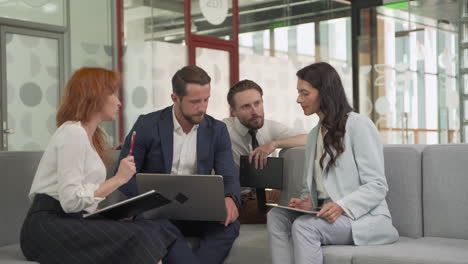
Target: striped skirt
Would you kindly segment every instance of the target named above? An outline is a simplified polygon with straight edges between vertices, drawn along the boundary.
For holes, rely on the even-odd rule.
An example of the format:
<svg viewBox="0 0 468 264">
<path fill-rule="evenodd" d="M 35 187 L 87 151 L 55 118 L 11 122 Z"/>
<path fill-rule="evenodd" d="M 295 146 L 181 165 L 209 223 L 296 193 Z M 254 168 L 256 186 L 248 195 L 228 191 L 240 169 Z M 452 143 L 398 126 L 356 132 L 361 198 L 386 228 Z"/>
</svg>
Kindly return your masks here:
<svg viewBox="0 0 468 264">
<path fill-rule="evenodd" d="M 75 264 L 94 263 L 98 264 L 115 263 L 155 264 L 164 257 L 169 249 L 176 239 L 175 235 L 161 227 L 157 221 L 148 220 L 126 221 L 117 221 L 105 219 L 83 219 L 80 213 L 68 214 L 63 211 L 59 202 L 50 196 L 43 194 L 37 194 L 22 227 L 20 241 L 22 252 L 29 261 L 36 261 L 42 264 L 54 263 L 67 264 Z"/>
</svg>

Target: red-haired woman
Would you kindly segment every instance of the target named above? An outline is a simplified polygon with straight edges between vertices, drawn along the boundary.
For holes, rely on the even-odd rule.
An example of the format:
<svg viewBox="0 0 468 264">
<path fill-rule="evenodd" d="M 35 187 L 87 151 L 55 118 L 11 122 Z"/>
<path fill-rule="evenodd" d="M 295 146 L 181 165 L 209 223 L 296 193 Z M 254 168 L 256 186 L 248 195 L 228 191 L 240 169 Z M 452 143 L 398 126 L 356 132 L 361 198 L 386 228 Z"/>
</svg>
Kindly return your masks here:
<svg viewBox="0 0 468 264">
<path fill-rule="evenodd" d="M 135 172 L 133 155 L 123 159 L 115 176 L 106 181 L 106 154 L 107 146 L 104 133 L 99 127 L 100 122 L 114 120 L 121 104 L 115 94 L 122 81 L 119 73 L 99 68 L 82 68 L 75 72 L 67 84 L 56 119 L 58 128 L 52 137 L 42 157 L 28 197 L 33 201 L 22 228 L 20 241 L 22 250 L 28 260 L 37 261 L 42 264 L 51 263 L 143 263 L 154 264 L 161 260 L 175 240 L 175 235 L 161 228 L 158 222 L 145 220 L 131 221 L 96 220 L 82 218 L 83 212 L 91 212 L 96 209 L 99 202 L 129 180 Z"/>
</svg>

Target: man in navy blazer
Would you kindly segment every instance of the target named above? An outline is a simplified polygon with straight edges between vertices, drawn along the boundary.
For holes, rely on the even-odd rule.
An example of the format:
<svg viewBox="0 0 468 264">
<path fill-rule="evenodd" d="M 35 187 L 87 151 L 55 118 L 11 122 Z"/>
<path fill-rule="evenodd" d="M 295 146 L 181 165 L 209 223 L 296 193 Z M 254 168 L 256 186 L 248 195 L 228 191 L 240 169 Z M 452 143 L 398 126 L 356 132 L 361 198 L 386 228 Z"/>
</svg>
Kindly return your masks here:
<svg viewBox="0 0 468 264">
<path fill-rule="evenodd" d="M 172 79 L 173 93 L 171 95 L 174 105 L 161 110 L 140 116 L 127 136 L 120 155 L 120 160 L 128 155 L 133 131 L 137 131 L 133 151 L 137 173 L 211 174 L 213 169 L 218 175 L 223 176 L 227 217 L 224 223 L 197 221 L 162 221 L 163 227 L 178 235 L 178 239 L 165 258 L 165 263 L 222 263 L 228 254 L 234 241 L 238 237 L 240 224 L 237 219 L 238 215 L 240 184 L 237 176 L 232 154 L 230 138 L 225 124 L 206 114 L 210 92 L 210 78 L 204 70 L 193 65 L 184 67 L 177 72 Z M 138 191 L 135 176 L 119 189 L 129 197 L 137 195 Z M 191 236 L 196 235 L 201 237 L 200 247 L 193 252 L 188 246 L 183 234 Z"/>
</svg>

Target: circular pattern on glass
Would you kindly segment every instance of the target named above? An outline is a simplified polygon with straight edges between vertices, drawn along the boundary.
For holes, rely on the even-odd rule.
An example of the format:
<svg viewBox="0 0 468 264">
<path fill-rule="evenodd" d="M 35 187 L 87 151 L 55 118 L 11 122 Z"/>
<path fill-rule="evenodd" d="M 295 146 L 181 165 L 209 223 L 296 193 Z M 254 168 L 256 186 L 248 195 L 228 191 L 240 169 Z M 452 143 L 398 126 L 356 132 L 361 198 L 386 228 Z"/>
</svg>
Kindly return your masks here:
<svg viewBox="0 0 468 264">
<path fill-rule="evenodd" d="M 23 84 L 23 85 L 20 89 L 20 98 L 23 103 L 27 106 L 32 107 L 39 105 L 41 103 L 43 94 L 41 89 L 37 84 L 32 82 L 30 82 Z"/>
<path fill-rule="evenodd" d="M 145 88 L 141 86 L 137 86 L 133 91 L 132 96 L 132 102 L 135 107 L 140 108 L 144 107 L 145 106 L 147 102 L 148 96 L 147 92 Z"/>
<path fill-rule="evenodd" d="M 99 49 L 99 45 L 98 44 L 90 43 L 81 43 L 81 46 L 82 48 L 87 54 L 92 55 L 97 53 Z"/>
<path fill-rule="evenodd" d="M 386 97 L 384 96 L 382 96 L 377 99 L 375 103 L 375 108 L 376 112 L 382 115 L 388 113 L 390 109 L 390 104 Z"/>
<path fill-rule="evenodd" d="M 104 45 L 103 47 L 106 54 L 111 57 L 113 56 L 113 47 L 110 45 Z"/>
</svg>

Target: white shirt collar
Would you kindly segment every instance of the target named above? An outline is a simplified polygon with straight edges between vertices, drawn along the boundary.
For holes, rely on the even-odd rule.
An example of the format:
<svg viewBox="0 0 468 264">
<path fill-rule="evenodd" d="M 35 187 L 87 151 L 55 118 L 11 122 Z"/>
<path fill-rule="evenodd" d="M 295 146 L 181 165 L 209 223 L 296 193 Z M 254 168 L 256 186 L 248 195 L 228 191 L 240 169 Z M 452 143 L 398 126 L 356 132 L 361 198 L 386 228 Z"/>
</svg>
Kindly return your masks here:
<svg viewBox="0 0 468 264">
<path fill-rule="evenodd" d="M 243 125 L 237 117 L 234 117 L 234 126 L 236 131 L 242 136 L 246 136 L 248 134 L 249 128 Z"/>
<path fill-rule="evenodd" d="M 173 124 L 174 128 L 174 132 L 180 135 L 182 133 L 184 133 L 182 128 L 175 115 L 175 111 L 174 109 L 175 105 L 174 104 L 172 108 Z M 194 131 L 198 129 L 199 124 L 197 124 L 192 127 L 191 131 Z"/>
</svg>

